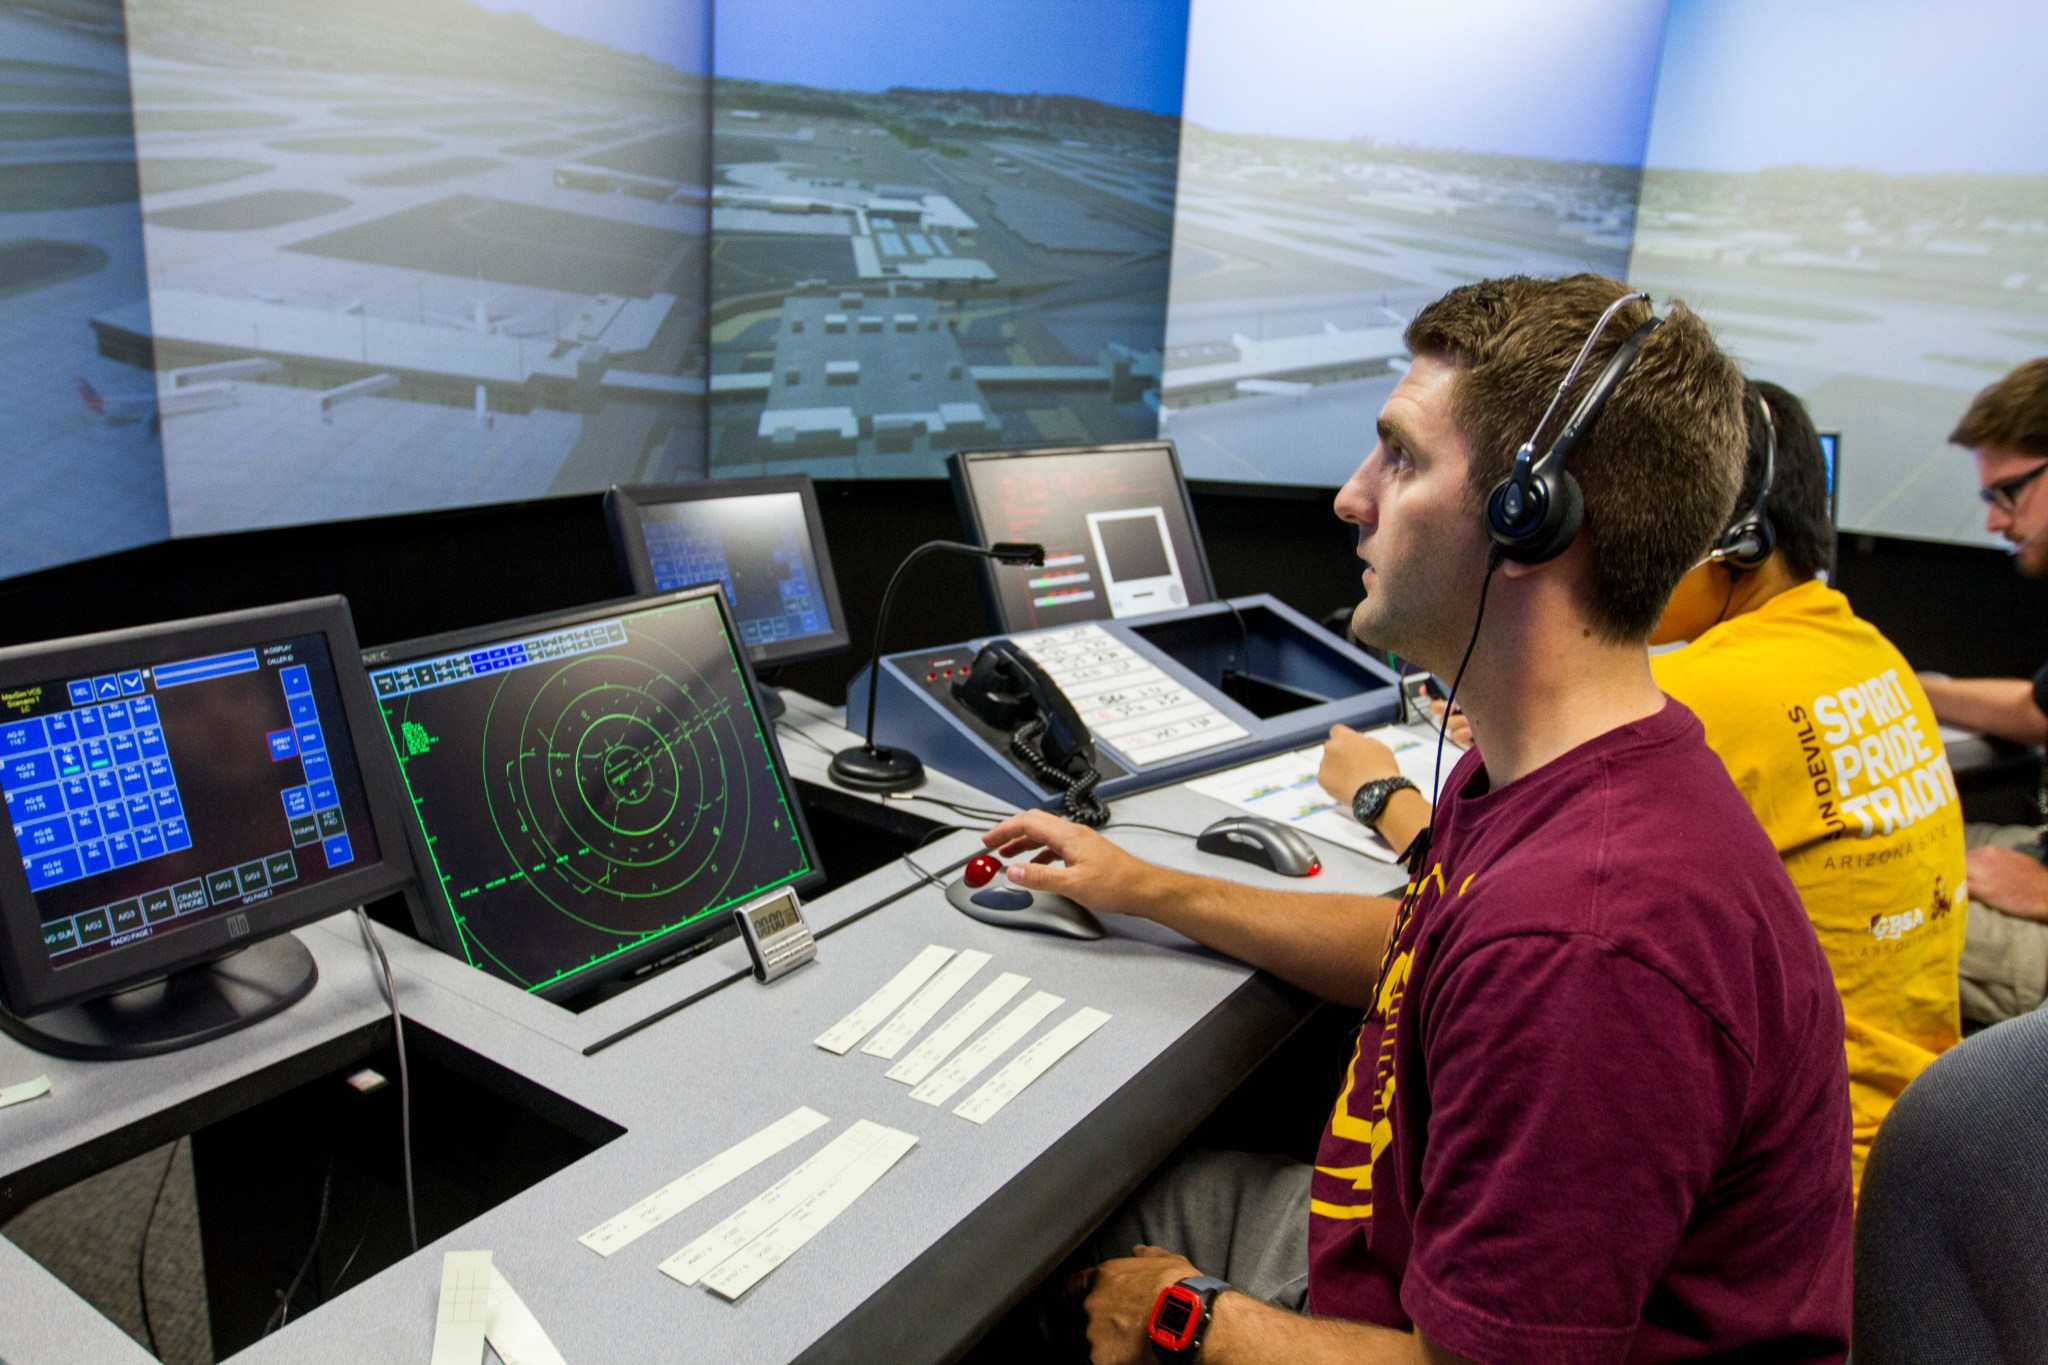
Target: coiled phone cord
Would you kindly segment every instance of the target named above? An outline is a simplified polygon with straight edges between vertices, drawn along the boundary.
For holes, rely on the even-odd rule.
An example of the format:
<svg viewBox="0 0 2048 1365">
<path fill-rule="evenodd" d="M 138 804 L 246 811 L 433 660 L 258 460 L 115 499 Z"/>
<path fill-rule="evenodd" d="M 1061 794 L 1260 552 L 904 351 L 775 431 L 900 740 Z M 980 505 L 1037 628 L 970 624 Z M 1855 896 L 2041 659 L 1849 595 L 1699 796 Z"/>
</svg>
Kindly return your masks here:
<svg viewBox="0 0 2048 1365">
<path fill-rule="evenodd" d="M 1091 767 L 1084 775 L 1077 777 L 1048 762 L 1039 743 L 1050 726 L 1045 716 L 1038 716 L 1019 726 L 1012 734 L 1009 747 L 1012 753 L 1027 764 L 1042 780 L 1063 791 L 1062 806 L 1066 817 L 1087 827 L 1099 828 L 1110 820 L 1108 807 L 1093 793 L 1101 775 Z"/>
</svg>

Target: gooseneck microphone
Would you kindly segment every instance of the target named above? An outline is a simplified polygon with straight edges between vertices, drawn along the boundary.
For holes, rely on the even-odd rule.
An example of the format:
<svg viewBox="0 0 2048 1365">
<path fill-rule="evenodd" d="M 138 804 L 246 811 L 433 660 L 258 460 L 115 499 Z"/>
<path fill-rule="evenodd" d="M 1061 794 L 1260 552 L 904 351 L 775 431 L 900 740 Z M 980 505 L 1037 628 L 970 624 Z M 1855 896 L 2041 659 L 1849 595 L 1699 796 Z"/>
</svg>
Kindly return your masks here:
<svg viewBox="0 0 2048 1365">
<path fill-rule="evenodd" d="M 907 569 L 930 552 L 945 551 L 989 558 L 1006 565 L 1039 567 L 1045 563 L 1045 549 L 1041 544 L 1022 542 L 999 542 L 987 547 L 937 539 L 918 546 L 903 560 L 886 585 L 875 629 L 874 647 L 869 669 L 869 689 L 863 745 L 842 750 L 833 757 L 829 771 L 832 780 L 845 787 L 865 791 L 896 791 L 916 787 L 924 781 L 924 766 L 918 756 L 905 748 L 876 746 L 874 739 L 876 704 L 881 686 L 880 664 L 892 600 Z"/>
</svg>

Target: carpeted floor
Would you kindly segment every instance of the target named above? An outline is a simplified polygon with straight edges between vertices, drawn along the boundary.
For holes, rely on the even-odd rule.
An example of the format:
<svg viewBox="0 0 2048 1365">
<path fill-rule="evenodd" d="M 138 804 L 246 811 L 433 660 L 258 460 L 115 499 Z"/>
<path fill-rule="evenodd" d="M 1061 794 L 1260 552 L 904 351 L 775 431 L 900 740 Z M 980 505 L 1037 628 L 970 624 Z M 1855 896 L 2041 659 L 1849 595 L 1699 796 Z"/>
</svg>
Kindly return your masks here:
<svg viewBox="0 0 2048 1365">
<path fill-rule="evenodd" d="M 160 1359 L 170 1365 L 211 1365 L 214 1359 L 208 1325 L 201 1250 L 189 1144 L 182 1140 L 134 1159 L 27 1207 L 4 1225 L 0 1232 L 148 1349 L 149 1335 L 137 1286 L 137 1259 L 153 1199 L 161 1183 L 162 1193 L 149 1229 L 146 1277 L 149 1312 Z"/>
</svg>

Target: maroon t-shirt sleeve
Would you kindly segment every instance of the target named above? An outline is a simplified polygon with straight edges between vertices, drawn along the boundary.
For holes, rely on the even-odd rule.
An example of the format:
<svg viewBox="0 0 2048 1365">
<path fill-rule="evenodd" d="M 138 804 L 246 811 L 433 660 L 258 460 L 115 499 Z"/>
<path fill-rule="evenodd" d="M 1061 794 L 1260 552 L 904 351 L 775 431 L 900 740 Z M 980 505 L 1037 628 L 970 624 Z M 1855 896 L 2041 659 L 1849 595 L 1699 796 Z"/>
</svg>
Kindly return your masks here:
<svg viewBox="0 0 2048 1365">
<path fill-rule="evenodd" d="M 1412 1250 L 1400 1294 L 1403 1309 L 1433 1341 L 1475 1360 L 1576 1364 L 1624 1360 L 1651 1288 L 1669 1265 L 1697 1202 L 1734 1144 L 1752 1068 L 1730 1038 L 1668 977 L 1593 934 L 1536 933 L 1488 940 L 1450 961 L 1438 961 L 1420 1007 L 1402 1013 L 1418 1023 L 1428 1099 L 1428 1138 L 1414 1206 Z"/>
</svg>

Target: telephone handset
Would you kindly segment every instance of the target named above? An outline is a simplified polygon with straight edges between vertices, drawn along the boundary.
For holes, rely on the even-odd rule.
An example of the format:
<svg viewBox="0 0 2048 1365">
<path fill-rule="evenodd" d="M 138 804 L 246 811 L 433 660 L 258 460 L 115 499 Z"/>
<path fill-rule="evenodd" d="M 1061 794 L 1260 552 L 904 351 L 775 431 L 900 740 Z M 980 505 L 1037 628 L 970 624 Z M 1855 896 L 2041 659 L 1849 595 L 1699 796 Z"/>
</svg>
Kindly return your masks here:
<svg viewBox="0 0 2048 1365">
<path fill-rule="evenodd" d="M 1090 733 L 1068 698 L 1042 667 L 1007 637 L 991 641 L 979 651 L 966 673 L 951 685 L 954 698 L 991 727 L 1008 733 L 1010 753 L 1026 765 L 1042 784 L 1063 793 L 1064 814 L 1079 823 L 1096 827 L 1108 822 L 1109 811 L 1093 793 L 1101 777 L 1095 766 L 1095 750 Z"/>
</svg>

